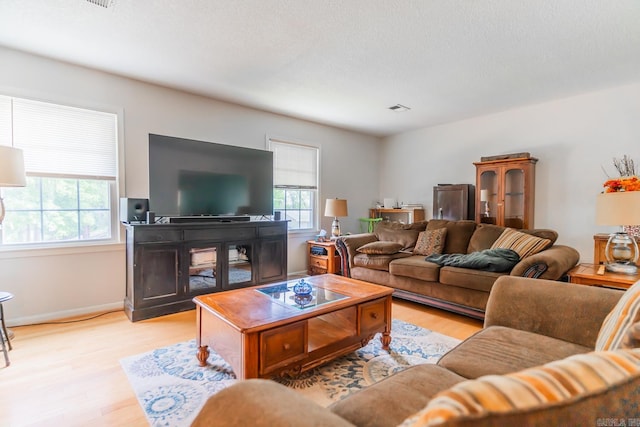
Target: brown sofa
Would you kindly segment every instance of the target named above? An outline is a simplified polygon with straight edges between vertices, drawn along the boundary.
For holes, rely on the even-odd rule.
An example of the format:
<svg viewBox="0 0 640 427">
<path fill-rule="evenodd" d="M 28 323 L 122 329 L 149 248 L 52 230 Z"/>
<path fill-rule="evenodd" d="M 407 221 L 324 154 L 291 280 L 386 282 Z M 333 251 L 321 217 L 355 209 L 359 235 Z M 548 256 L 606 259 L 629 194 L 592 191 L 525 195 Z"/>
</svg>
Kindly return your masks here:
<svg viewBox="0 0 640 427">
<path fill-rule="evenodd" d="M 194 422 L 193 426 L 372 426 L 396 426 L 426 406 L 437 393 L 470 384 L 467 380 L 489 375 L 500 380 L 504 375 L 549 362 L 558 363 L 572 362 L 568 357 L 593 351 L 601 324 L 620 298 L 622 291 L 577 285 L 554 281 L 504 276 L 496 281 L 489 298 L 483 329 L 461 343 L 441 358 L 437 364 L 418 365 L 396 374 L 324 408 L 280 384 L 265 380 L 246 380 L 220 392 L 209 399 Z M 636 371 L 624 379 L 597 391 L 585 392 L 552 403 L 536 404 L 528 408 L 474 416 L 465 416 L 437 425 L 450 426 L 599 425 L 602 420 L 625 420 L 640 416 L 640 350 L 634 349 Z"/>
<path fill-rule="evenodd" d="M 554 244 L 558 236 L 554 230 L 519 230 L 531 235 L 549 240 L 551 246 L 538 253 L 523 258 L 510 271 L 498 272 L 439 265 L 425 260 L 425 255 L 416 255 L 411 251 L 421 231 L 446 228 L 443 254 L 469 254 L 490 248 L 507 228 L 488 224 L 480 224 L 467 220 L 454 221 L 440 220 L 431 220 L 407 225 L 396 223 L 379 223 L 374 232 L 340 237 L 335 244 L 341 256 L 343 274 L 350 277 L 395 288 L 394 296 L 457 312 L 475 318 L 483 319 L 490 290 L 498 277 L 506 275 L 555 280 L 561 279 L 579 260 L 579 253 L 571 247 Z M 382 241 L 398 243 L 404 247 L 393 254 L 367 254 L 359 252 L 359 248 L 369 243 Z"/>
</svg>

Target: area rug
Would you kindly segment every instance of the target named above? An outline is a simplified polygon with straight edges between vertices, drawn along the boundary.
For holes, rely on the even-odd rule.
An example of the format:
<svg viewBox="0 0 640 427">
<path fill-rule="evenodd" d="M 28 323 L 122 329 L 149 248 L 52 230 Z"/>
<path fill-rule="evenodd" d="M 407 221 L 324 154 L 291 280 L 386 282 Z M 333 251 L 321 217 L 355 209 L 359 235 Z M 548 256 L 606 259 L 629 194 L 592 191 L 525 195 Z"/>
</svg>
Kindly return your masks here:
<svg viewBox="0 0 640 427">
<path fill-rule="evenodd" d="M 206 368 L 199 367 L 195 354 L 197 350 L 195 340 L 191 340 L 141 354 L 124 358 L 120 362 L 143 409 L 151 426 L 189 426 L 208 397 L 237 381 L 230 366 L 212 350 Z M 277 381 L 299 392 L 321 405 L 325 406 L 386 377 L 414 365 L 426 363 L 434 363 L 451 348 L 457 344 L 459 340 L 395 319 L 392 324 L 392 340 L 389 352 L 382 349 L 378 334 L 367 346 L 327 364 L 305 373 L 294 379 L 278 379 Z"/>
</svg>

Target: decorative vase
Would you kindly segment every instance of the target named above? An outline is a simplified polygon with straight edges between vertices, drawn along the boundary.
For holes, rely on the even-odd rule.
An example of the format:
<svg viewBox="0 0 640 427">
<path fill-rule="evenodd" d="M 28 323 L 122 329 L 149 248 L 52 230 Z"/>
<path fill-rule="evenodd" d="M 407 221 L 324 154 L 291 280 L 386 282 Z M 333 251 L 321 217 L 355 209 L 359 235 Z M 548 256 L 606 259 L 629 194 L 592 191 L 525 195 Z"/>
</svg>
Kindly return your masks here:
<svg viewBox="0 0 640 427">
<path fill-rule="evenodd" d="M 293 286 L 293 290 L 296 295 L 310 295 L 313 289 L 310 283 L 304 281 L 304 279 L 300 279 L 300 281 Z"/>
</svg>

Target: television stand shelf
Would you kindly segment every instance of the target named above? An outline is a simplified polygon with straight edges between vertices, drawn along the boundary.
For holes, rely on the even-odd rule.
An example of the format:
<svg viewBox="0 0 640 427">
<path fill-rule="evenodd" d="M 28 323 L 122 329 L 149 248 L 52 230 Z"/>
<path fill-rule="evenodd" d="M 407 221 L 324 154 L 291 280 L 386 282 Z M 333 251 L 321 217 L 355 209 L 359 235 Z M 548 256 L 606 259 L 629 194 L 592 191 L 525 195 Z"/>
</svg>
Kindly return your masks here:
<svg viewBox="0 0 640 427">
<path fill-rule="evenodd" d="M 125 312 L 132 322 L 195 308 L 193 298 L 198 295 L 286 280 L 287 276 L 287 221 L 239 221 L 235 222 L 203 222 L 159 224 L 126 224 L 126 294 L 124 304 Z"/>
</svg>

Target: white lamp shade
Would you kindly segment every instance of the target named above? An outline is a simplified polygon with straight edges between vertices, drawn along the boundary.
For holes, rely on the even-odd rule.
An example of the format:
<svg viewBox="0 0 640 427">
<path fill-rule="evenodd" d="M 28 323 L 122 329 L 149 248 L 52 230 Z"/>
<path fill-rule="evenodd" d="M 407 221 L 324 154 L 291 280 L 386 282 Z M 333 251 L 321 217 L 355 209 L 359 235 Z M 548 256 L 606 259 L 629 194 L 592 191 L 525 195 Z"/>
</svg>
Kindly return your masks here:
<svg viewBox="0 0 640 427">
<path fill-rule="evenodd" d="M 335 199 L 327 199 L 325 206 L 325 211 L 324 215 L 331 217 L 343 217 L 348 216 L 347 199 Z"/>
<path fill-rule="evenodd" d="M 26 179 L 24 165 L 23 151 L 20 149 L 7 146 L 0 146 L 0 187 L 21 187 L 26 186 Z"/>
<path fill-rule="evenodd" d="M 489 190 L 487 189 L 481 189 L 480 192 L 480 201 L 487 202 L 485 201 L 489 201 Z"/>
<path fill-rule="evenodd" d="M 618 226 L 625 225 L 640 225 L 640 191 L 628 191 L 626 192 L 620 192 L 602 193 L 597 195 L 596 212 L 596 225 Z"/>
</svg>

